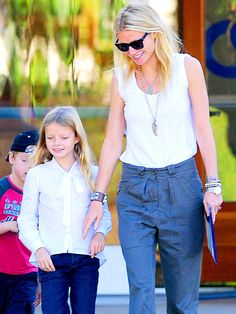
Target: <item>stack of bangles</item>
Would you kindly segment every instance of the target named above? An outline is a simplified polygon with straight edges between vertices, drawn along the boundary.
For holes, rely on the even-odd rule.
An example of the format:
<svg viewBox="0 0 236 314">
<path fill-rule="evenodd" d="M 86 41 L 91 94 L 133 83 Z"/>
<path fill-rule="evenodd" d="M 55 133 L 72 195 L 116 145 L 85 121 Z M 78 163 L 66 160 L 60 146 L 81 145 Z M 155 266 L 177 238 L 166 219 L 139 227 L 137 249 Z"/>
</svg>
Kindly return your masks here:
<svg viewBox="0 0 236 314">
<path fill-rule="evenodd" d="M 205 187 L 205 191 L 216 194 L 216 195 L 220 195 L 222 192 L 222 185 L 220 179 L 216 177 L 207 177 L 206 180 Z"/>
</svg>

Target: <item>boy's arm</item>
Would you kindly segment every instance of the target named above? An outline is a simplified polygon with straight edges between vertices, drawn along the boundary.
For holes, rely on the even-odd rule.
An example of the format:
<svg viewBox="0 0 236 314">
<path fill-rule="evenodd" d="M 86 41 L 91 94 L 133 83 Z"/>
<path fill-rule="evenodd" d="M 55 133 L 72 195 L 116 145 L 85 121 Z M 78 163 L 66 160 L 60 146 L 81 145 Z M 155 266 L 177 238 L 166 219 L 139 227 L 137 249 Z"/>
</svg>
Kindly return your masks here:
<svg viewBox="0 0 236 314">
<path fill-rule="evenodd" d="M 15 221 L 8 221 L 0 223 L 0 235 L 1 235 L 8 232 L 12 232 L 17 234 L 18 233 L 18 229 L 17 222 Z"/>
</svg>

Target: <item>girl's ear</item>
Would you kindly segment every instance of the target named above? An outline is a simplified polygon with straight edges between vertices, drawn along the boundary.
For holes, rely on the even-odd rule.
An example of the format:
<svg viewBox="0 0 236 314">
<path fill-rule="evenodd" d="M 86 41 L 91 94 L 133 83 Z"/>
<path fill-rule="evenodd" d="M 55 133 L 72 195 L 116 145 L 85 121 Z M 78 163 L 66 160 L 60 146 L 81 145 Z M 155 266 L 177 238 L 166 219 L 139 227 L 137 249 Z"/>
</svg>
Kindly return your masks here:
<svg viewBox="0 0 236 314">
<path fill-rule="evenodd" d="M 80 138 L 78 134 L 75 138 L 75 144 L 77 144 L 80 140 Z"/>
<path fill-rule="evenodd" d="M 74 147 L 74 151 L 76 155 L 78 155 L 80 150 L 79 143 L 78 145 L 79 141 L 75 143 Z"/>
</svg>

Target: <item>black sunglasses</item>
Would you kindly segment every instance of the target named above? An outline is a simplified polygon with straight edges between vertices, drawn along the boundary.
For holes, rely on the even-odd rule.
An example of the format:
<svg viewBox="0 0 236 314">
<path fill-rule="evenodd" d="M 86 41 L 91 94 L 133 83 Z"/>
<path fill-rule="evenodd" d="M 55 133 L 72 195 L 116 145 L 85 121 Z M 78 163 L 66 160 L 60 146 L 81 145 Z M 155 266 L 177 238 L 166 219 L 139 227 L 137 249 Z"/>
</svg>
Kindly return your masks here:
<svg viewBox="0 0 236 314">
<path fill-rule="evenodd" d="M 127 52 L 129 49 L 129 47 L 133 47 L 131 48 L 138 50 L 143 48 L 144 47 L 143 43 L 144 39 L 151 33 L 148 33 L 146 32 L 141 39 L 136 40 L 129 43 L 118 43 L 118 38 L 116 41 L 115 45 L 119 50 L 123 52 Z"/>
</svg>

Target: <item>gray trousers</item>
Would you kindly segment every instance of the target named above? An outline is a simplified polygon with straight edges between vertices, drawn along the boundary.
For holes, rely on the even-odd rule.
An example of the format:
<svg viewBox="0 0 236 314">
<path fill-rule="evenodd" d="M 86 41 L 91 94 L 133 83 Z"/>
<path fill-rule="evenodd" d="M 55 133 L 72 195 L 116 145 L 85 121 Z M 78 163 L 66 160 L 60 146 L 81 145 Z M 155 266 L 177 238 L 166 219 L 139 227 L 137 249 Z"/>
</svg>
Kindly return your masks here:
<svg viewBox="0 0 236 314">
<path fill-rule="evenodd" d="M 155 280 L 156 262 L 155 258 L 157 242 L 160 249 L 161 265 L 167 297 L 167 314 L 197 314 L 202 252 L 204 229 L 203 188 L 196 167 L 195 161 L 193 157 L 181 163 L 163 168 L 146 168 L 123 163 L 121 180 L 118 188 L 117 203 L 119 222 L 119 234 L 123 255 L 126 262 L 130 292 L 130 299 L 129 314 L 155 314 Z"/>
</svg>

